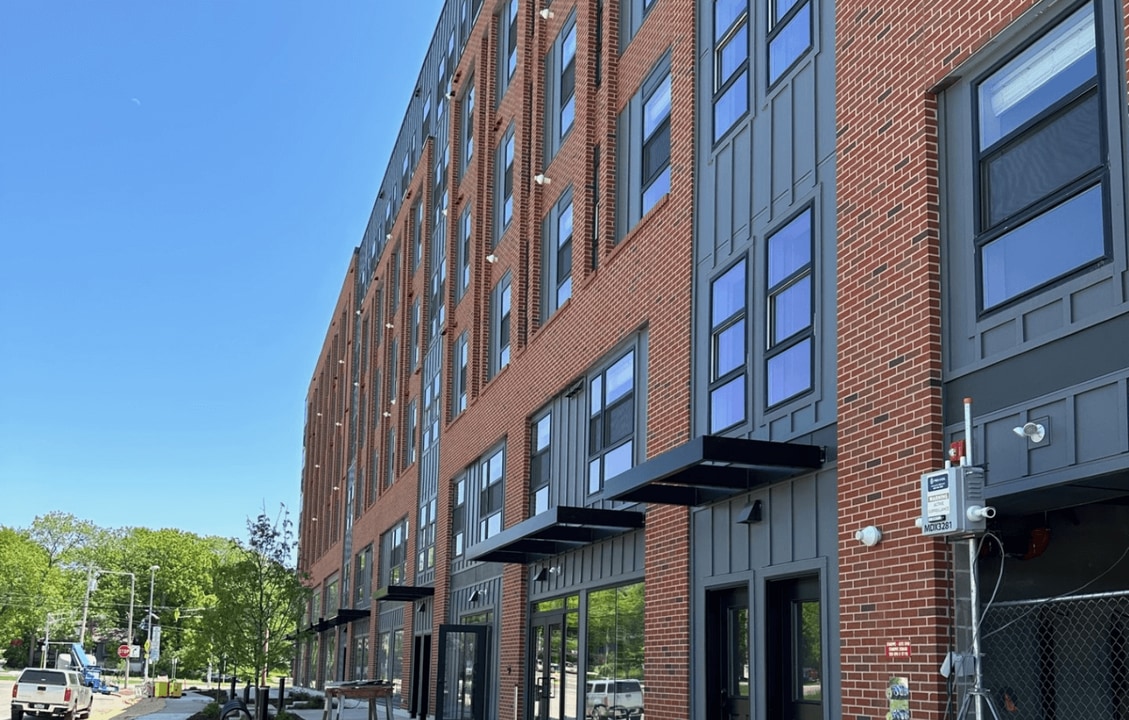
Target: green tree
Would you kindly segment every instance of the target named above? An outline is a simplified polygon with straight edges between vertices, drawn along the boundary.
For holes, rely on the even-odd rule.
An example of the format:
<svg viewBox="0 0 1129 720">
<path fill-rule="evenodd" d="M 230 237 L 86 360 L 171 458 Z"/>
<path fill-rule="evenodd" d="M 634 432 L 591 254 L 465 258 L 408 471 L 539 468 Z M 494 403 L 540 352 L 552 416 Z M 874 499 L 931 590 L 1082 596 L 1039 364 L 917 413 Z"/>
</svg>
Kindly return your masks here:
<svg viewBox="0 0 1129 720">
<path fill-rule="evenodd" d="M 211 640 L 216 655 L 226 657 L 228 664 L 246 672 L 247 676 L 262 684 L 270 671 L 286 668 L 293 655 L 294 645 L 290 635 L 297 626 L 308 592 L 293 564 L 296 545 L 288 512 L 284 505 L 273 519 L 263 510 L 255 520 L 248 520 L 248 542 L 232 541 L 233 559 L 217 564 L 213 575 L 215 604 L 205 611 L 203 634 Z"/>
</svg>

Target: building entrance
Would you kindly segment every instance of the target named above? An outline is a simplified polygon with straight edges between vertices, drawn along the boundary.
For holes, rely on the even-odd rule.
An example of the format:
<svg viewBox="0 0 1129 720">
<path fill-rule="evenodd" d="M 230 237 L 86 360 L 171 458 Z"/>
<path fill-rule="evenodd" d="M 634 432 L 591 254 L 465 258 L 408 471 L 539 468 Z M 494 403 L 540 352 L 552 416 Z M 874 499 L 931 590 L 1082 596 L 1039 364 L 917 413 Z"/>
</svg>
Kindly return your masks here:
<svg viewBox="0 0 1129 720">
<path fill-rule="evenodd" d="M 576 720 L 580 712 L 582 684 L 579 679 L 579 648 L 578 613 L 574 610 L 565 610 L 563 601 L 540 604 L 558 608 L 547 612 L 536 613 L 532 621 L 530 637 L 531 646 L 528 696 L 532 705 L 532 717 L 536 720 Z"/>
<path fill-rule="evenodd" d="M 750 716 L 749 594 L 747 588 L 739 587 L 707 592 L 706 671 L 706 717 L 712 720 L 748 720 Z"/>
</svg>

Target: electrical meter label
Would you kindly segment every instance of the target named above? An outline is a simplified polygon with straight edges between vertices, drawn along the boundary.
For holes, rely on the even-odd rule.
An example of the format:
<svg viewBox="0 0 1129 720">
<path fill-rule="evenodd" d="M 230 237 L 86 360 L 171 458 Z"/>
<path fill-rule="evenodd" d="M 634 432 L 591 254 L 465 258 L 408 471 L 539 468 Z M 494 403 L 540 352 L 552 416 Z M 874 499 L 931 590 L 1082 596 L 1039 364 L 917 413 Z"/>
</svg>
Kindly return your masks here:
<svg viewBox="0 0 1129 720">
<path fill-rule="evenodd" d="M 928 478 L 926 515 L 928 523 L 940 522 L 946 520 L 951 506 L 951 499 L 949 489 L 949 479 L 947 474 L 933 476 Z"/>
</svg>

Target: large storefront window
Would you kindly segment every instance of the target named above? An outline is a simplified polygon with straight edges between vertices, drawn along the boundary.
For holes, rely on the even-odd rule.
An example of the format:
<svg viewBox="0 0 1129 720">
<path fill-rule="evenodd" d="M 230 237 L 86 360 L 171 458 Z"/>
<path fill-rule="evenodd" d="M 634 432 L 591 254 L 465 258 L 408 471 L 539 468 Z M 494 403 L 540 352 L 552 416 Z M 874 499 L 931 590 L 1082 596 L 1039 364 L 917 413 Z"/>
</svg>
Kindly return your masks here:
<svg viewBox="0 0 1129 720">
<path fill-rule="evenodd" d="M 585 714 L 591 717 L 601 717 L 612 712 L 621 712 L 620 707 L 633 717 L 641 714 L 643 706 L 644 618 L 644 583 L 591 592 L 588 597 L 587 632 L 587 678 L 585 690 Z"/>
</svg>

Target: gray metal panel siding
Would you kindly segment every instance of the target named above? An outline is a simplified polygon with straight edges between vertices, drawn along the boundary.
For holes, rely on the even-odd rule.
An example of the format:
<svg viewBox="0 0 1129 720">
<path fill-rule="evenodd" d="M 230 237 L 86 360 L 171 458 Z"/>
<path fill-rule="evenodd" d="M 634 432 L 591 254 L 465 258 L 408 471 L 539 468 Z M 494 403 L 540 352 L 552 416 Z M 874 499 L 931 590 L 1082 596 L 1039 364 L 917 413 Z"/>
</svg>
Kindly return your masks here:
<svg viewBox="0 0 1129 720">
<path fill-rule="evenodd" d="M 1112 259 L 988 314 L 977 314 L 978 271 L 974 243 L 976 236 L 976 207 L 972 190 L 975 184 L 974 111 L 973 105 L 974 83 L 1014 50 L 1064 16 L 1067 7 L 1025 15 L 997 37 L 991 49 L 961 66 L 956 82 L 940 94 L 941 159 L 943 350 L 947 422 L 959 423 L 962 413 L 961 398 L 972 397 L 977 414 L 1029 407 L 1040 396 L 1070 397 L 1094 378 L 1129 369 L 1129 344 L 1111 340 L 1123 338 L 1129 323 L 1129 278 L 1126 241 L 1127 222 L 1124 148 L 1129 147 L 1129 133 L 1125 121 L 1125 88 L 1122 69 L 1123 25 L 1116 6 L 1097 3 L 1103 47 L 1100 59 L 1106 69 L 1101 88 L 1106 98 L 1104 114 L 1109 142 L 1109 232 L 1112 243 Z M 1106 427 L 1126 422 L 1103 405 L 1094 421 Z M 1007 454 L 1002 447 L 995 451 L 999 463 Z M 1006 473 L 1010 478 L 1016 469 L 1007 464 Z M 1058 426 L 1057 433 L 1074 431 Z M 1000 475 L 999 465 L 989 475 Z"/>
<path fill-rule="evenodd" d="M 979 409 L 973 394 L 973 461 L 986 466 L 986 496 L 995 497 L 1054 486 L 1084 478 L 1129 470 L 1129 368 L 1120 372 L 1096 378 L 997 409 Z M 1042 423 L 1047 429 L 1047 437 L 1039 444 L 1017 436 L 1013 429 L 1029 421 Z M 946 429 L 949 441 L 963 437 L 964 429 L 961 421 L 950 424 Z M 1092 500 L 1107 496 L 1106 488 L 1091 480 L 1085 484 L 1094 489 Z M 1071 499 L 1085 499 L 1084 490 Z"/>
<path fill-rule="evenodd" d="M 757 439 L 793 440 L 836 422 L 836 221 L 834 183 L 835 139 L 833 36 L 834 3 L 814 3 L 813 48 L 771 89 L 765 88 L 763 60 L 767 51 L 763 31 L 755 12 L 750 27 L 750 69 L 749 112 L 714 146 L 712 140 L 713 75 L 712 3 L 699 3 L 698 103 L 696 177 L 700 178 L 695 198 L 695 340 L 693 353 L 694 425 L 696 435 L 708 432 L 708 395 L 710 360 L 710 281 L 740 255 L 748 254 L 749 307 L 748 397 L 751 401 L 745 423 L 728 432 Z M 766 237 L 809 204 L 813 209 L 815 293 L 814 317 L 815 355 L 813 391 L 766 412 L 765 404 Z"/>
<path fill-rule="evenodd" d="M 556 568 L 544 582 L 530 583 L 530 602 L 605 586 L 624 584 L 643 579 L 645 554 L 644 549 L 644 531 L 638 530 L 559 555 L 551 560 L 534 564 L 532 572 L 541 567 Z"/>
<path fill-rule="evenodd" d="M 695 509 L 691 515 L 693 601 L 692 632 L 692 665 L 700 665 L 704 651 L 706 618 L 703 600 L 708 589 L 737 585 L 748 585 L 754 622 L 753 635 L 757 642 L 753 650 L 754 666 L 749 677 L 754 684 L 761 683 L 772 660 L 763 654 L 764 598 L 765 583 L 773 578 L 802 573 L 819 572 L 822 580 L 827 656 L 827 685 L 824 695 L 826 717 L 839 717 L 838 696 L 839 669 L 833 649 L 838 647 L 838 591 L 837 572 L 839 517 L 837 499 L 837 473 L 833 467 L 820 472 L 776 484 L 713 506 Z M 704 714 L 704 673 L 698 673 L 691 679 L 693 716 L 700 717 Z M 734 520 L 746 505 L 758 500 L 762 502 L 763 521 L 752 524 L 740 524 Z M 762 709 L 754 709 L 754 718 L 762 718 Z"/>
</svg>

